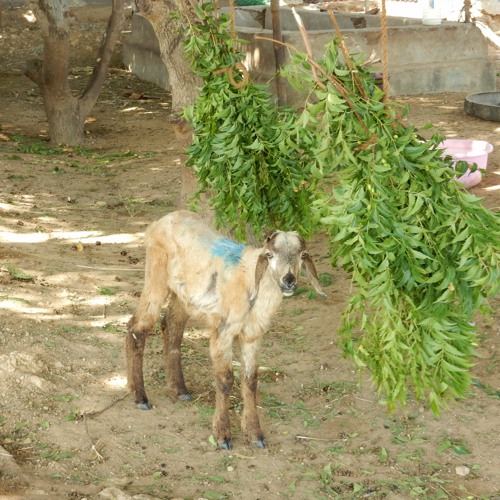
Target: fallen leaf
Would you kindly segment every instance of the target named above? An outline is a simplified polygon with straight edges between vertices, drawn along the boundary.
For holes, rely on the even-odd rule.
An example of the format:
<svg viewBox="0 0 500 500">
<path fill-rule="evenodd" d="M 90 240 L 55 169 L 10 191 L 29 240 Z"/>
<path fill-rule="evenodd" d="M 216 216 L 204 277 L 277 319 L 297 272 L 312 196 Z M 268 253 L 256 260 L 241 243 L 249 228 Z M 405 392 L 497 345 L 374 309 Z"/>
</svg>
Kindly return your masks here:
<svg viewBox="0 0 500 500">
<path fill-rule="evenodd" d="M 139 100 L 144 98 L 143 94 L 141 94 L 134 92 L 128 92 L 124 94 L 124 98 L 125 97 L 132 100 Z"/>
</svg>

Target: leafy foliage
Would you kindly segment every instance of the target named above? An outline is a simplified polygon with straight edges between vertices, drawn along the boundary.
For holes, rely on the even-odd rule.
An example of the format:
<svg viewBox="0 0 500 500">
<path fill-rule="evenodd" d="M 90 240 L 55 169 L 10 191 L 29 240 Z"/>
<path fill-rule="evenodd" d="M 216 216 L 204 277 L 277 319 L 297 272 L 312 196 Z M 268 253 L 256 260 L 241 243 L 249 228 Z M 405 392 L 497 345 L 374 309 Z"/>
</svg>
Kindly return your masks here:
<svg viewBox="0 0 500 500">
<path fill-rule="evenodd" d="M 228 34 L 229 18 L 225 14 L 215 19 L 212 3 L 196 7 L 202 23 L 192 25 L 186 48 L 193 70 L 205 79 L 197 102 L 186 113 L 194 128 L 194 143 L 186 150 L 189 156 L 188 165 L 193 167 L 199 181 L 199 193 L 209 193 L 209 202 L 214 209 L 218 225 L 226 227 L 243 240 L 247 223 L 255 234 L 260 234 L 263 228 L 295 229 L 308 236 L 317 222 L 310 207 L 315 195 L 318 178 L 311 175 L 309 161 L 296 146 L 294 135 L 296 116 L 291 110 L 278 108 L 273 102 L 267 87 L 253 83 L 235 69 L 244 56 L 234 49 L 238 42 Z M 228 78 L 228 72 L 233 72 L 236 86 Z"/>
<path fill-rule="evenodd" d="M 427 142 L 418 136 L 414 127 L 402 125 L 397 119 L 396 108 L 382 101 L 383 94 L 375 85 L 372 77 L 361 61 L 348 65 L 340 61 L 338 42 L 333 41 L 319 65 L 326 76 L 318 83 L 309 72 L 309 84 L 316 87 L 315 101 L 307 105 L 298 122 L 314 127 L 317 139 L 310 156 L 320 176 L 335 171 L 336 185 L 331 194 L 316 202 L 323 215 L 322 222 L 330 235 L 333 265 L 340 265 L 352 275 L 353 288 L 341 331 L 344 348 L 361 366 L 368 366 L 379 389 L 386 397 L 390 409 L 398 402 L 406 402 L 409 384 L 419 399 L 426 395 L 433 410 L 438 413 L 440 402 L 448 398 L 465 395 L 470 383 L 469 369 L 476 339 L 472 322 L 474 312 L 484 303 L 484 299 L 498 290 L 500 250 L 499 245 L 500 217 L 482 206 L 479 198 L 468 193 L 452 180 L 455 174 L 449 159 L 444 159 L 438 146 L 442 139 L 436 134 Z M 299 56 L 296 62 L 309 70 L 309 63 Z"/>
<path fill-rule="evenodd" d="M 390 409 L 407 400 L 410 391 L 427 400 L 436 414 L 445 400 L 466 395 L 470 382 L 470 369 L 476 338 L 472 322 L 475 311 L 485 304 L 485 299 L 499 290 L 500 217 L 481 206 L 480 199 L 465 191 L 453 178 L 469 165 L 456 165 L 457 173 L 439 146 L 442 139 L 437 133 L 425 141 L 414 127 L 401 124 L 398 115 L 407 111 L 383 100 L 384 96 L 362 59 L 349 56 L 337 39 L 327 47 L 324 58 L 317 62 L 299 52 L 294 58 L 294 64 L 285 71 L 292 84 L 309 96 L 300 115 L 273 106 L 266 89 L 252 84 L 232 85 L 220 68 L 234 68 L 243 57 L 235 51 L 236 42 L 227 32 L 228 18 L 213 18 L 211 3 L 197 9 L 202 23 L 191 27 L 191 36 L 186 46 L 195 71 L 206 80 L 199 99 L 189 113 L 196 139 L 187 152 L 200 182 L 200 191 L 208 192 L 219 223 L 228 225 L 242 236 L 246 222 L 255 229 L 276 224 L 309 234 L 317 228 L 318 216 L 330 239 L 332 264 L 341 266 L 352 275 L 353 287 L 340 332 L 343 348 L 361 367 L 367 366 Z"/>
</svg>

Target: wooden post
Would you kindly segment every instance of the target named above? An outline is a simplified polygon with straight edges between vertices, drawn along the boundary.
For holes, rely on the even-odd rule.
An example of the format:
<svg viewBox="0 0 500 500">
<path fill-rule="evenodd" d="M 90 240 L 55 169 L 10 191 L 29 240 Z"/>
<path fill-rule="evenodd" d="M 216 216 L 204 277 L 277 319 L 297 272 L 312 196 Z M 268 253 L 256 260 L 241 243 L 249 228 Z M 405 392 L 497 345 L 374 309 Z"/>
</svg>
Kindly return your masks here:
<svg viewBox="0 0 500 500">
<path fill-rule="evenodd" d="M 387 19 L 386 4 L 385 0 L 382 0 L 381 25 L 381 36 L 382 56 L 383 78 L 383 89 L 384 95 L 383 100 L 386 101 L 388 97 L 389 91 L 389 68 L 388 45 L 388 30 Z"/>
<path fill-rule="evenodd" d="M 471 22 L 471 0 L 465 0 L 464 3 L 465 18 L 465 22 L 467 23 Z"/>
<path fill-rule="evenodd" d="M 273 42 L 273 44 L 275 59 L 275 66 L 277 75 L 276 78 L 276 84 L 278 100 L 278 105 L 284 105 L 286 102 L 286 93 L 285 82 L 283 78 L 280 74 L 281 69 L 284 63 L 284 46 L 280 43 Z M 271 10 L 273 34 L 273 39 L 279 42 L 283 41 L 281 29 L 280 10 L 279 0 L 271 0 Z"/>
</svg>

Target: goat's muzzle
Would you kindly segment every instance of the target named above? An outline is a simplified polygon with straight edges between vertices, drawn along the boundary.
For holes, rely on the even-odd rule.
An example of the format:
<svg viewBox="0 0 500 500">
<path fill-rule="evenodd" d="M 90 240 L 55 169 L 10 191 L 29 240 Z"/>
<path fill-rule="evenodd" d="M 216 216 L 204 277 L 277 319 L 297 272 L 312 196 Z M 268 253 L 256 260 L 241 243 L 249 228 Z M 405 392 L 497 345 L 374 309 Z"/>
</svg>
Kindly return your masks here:
<svg viewBox="0 0 500 500">
<path fill-rule="evenodd" d="M 283 295 L 286 297 L 293 295 L 297 287 L 297 280 L 295 276 L 291 273 L 289 271 L 282 279 L 280 285 L 281 290 Z"/>
</svg>

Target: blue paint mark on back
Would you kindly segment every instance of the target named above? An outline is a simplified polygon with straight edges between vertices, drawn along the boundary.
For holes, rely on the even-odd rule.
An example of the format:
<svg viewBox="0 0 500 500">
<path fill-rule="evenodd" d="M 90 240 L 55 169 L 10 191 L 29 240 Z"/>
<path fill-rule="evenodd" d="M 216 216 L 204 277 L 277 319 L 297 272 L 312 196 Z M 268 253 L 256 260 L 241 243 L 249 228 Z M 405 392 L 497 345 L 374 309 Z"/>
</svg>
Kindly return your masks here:
<svg viewBox="0 0 500 500">
<path fill-rule="evenodd" d="M 218 257 L 222 258 L 225 262 L 231 265 L 236 266 L 240 262 L 241 258 L 245 245 L 236 243 L 228 239 L 221 238 L 214 241 L 211 247 L 210 251 L 212 255 Z"/>
</svg>

